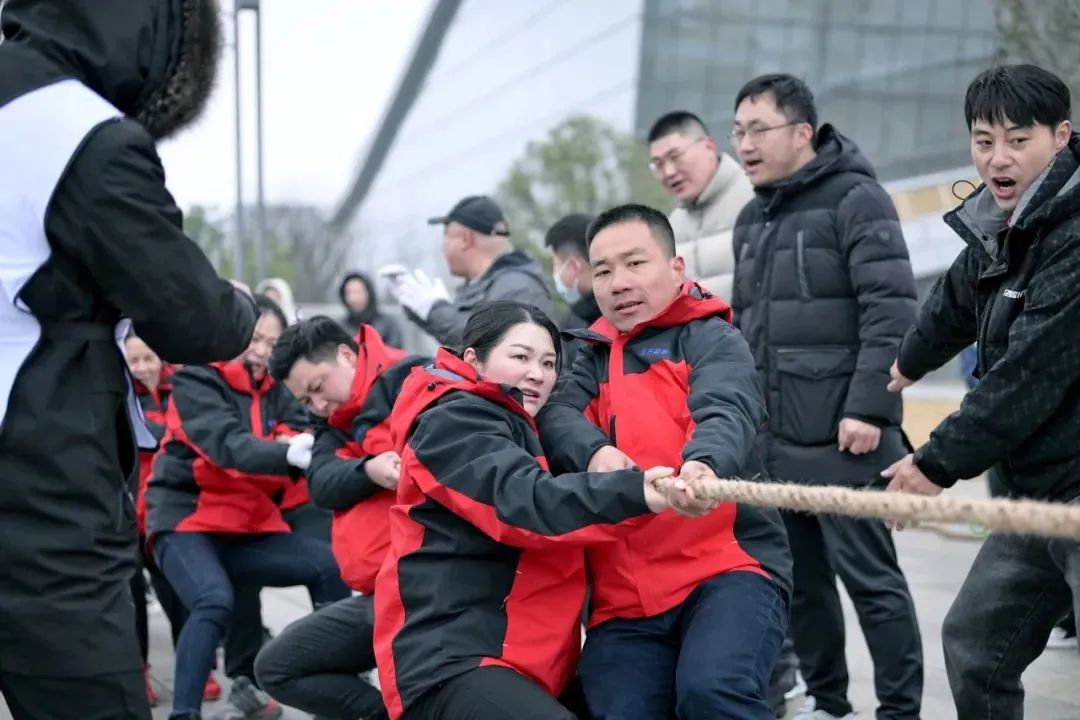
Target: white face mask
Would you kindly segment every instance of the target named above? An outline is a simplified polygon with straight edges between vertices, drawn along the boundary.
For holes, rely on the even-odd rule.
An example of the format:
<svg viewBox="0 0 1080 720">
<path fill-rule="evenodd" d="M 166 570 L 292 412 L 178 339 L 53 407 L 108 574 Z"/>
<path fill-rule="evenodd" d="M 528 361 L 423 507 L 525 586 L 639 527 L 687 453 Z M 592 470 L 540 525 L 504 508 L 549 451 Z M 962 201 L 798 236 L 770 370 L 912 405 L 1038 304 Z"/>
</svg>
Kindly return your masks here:
<svg viewBox="0 0 1080 720">
<path fill-rule="evenodd" d="M 558 293 L 569 306 L 581 299 L 582 295 L 578 289 L 576 282 L 569 286 L 564 283 L 561 276 L 561 268 L 554 268 L 553 273 L 553 279 L 555 288 Z"/>
</svg>

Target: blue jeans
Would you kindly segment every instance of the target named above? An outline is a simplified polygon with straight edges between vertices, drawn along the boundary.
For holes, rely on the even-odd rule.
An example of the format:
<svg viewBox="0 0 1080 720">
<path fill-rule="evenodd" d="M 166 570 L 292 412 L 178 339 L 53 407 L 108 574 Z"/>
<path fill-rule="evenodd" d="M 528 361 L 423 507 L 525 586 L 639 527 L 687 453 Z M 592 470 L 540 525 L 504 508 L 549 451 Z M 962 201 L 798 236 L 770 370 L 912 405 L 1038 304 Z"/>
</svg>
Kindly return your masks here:
<svg viewBox="0 0 1080 720">
<path fill-rule="evenodd" d="M 154 549 L 157 564 L 190 613 L 177 642 L 173 716 L 200 711 L 205 680 L 210 672 L 217 646 L 229 625 L 234 603 L 233 585 L 284 587 L 303 585 L 308 588 L 314 604 L 319 605 L 333 601 L 347 591 L 328 543 L 292 533 L 276 533 L 247 536 L 229 536 L 205 533 L 176 532 L 163 535 L 156 539 Z"/>
<path fill-rule="evenodd" d="M 779 588 L 768 579 L 750 572 L 731 572 L 701 583 L 682 604 L 657 616 L 631 620 L 613 619 L 589 631 L 578 669 L 591 717 L 600 720 L 774 720 L 773 711 L 766 699 L 770 675 L 787 632 L 789 607 Z"/>
</svg>

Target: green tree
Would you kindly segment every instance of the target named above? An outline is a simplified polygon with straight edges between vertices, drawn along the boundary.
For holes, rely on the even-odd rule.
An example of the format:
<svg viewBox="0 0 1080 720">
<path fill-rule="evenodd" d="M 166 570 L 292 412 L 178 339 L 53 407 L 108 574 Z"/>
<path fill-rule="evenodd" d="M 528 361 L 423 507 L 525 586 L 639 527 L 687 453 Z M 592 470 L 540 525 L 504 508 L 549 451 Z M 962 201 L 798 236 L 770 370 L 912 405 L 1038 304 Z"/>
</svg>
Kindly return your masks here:
<svg viewBox="0 0 1080 720">
<path fill-rule="evenodd" d="M 1032 63 L 1057 74 L 1069 87 L 1074 99 L 1080 96 L 1080 42 L 1080 0 L 995 0 L 995 19 L 1001 39 L 1003 52 L 1008 61 Z"/>
<path fill-rule="evenodd" d="M 551 225 L 565 215 L 577 212 L 597 213 L 618 204 L 633 202 L 654 206 L 668 213 L 674 204 L 648 168 L 647 149 L 630 134 L 621 132 L 598 118 L 587 116 L 574 116 L 554 128 L 543 141 L 530 142 L 498 187 L 497 196 L 510 226 L 514 245 L 535 256 L 550 270 L 550 261 L 542 250 L 544 234 Z"/>
</svg>

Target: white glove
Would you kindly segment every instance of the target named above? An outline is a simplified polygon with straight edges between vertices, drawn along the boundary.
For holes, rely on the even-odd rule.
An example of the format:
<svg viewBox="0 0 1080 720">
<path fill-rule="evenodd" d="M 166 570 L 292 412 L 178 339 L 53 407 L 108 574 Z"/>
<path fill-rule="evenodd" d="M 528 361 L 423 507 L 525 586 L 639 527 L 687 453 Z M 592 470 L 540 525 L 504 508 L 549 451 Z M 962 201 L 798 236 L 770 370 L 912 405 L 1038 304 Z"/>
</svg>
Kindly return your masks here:
<svg viewBox="0 0 1080 720">
<path fill-rule="evenodd" d="M 302 433 L 290 439 L 286 457 L 287 463 L 296 468 L 305 471 L 309 468 L 312 457 L 313 436 L 308 433 Z"/>
<path fill-rule="evenodd" d="M 313 433 L 303 432 L 289 437 L 287 442 L 291 445 L 299 445 L 308 449 L 313 448 L 314 438 Z"/>
<path fill-rule="evenodd" d="M 397 293 L 400 303 L 424 322 L 428 320 L 432 309 L 436 303 L 442 301 L 451 302 L 450 293 L 441 279 L 431 280 L 422 269 L 417 269 L 413 274 L 401 276 L 397 286 Z"/>
</svg>

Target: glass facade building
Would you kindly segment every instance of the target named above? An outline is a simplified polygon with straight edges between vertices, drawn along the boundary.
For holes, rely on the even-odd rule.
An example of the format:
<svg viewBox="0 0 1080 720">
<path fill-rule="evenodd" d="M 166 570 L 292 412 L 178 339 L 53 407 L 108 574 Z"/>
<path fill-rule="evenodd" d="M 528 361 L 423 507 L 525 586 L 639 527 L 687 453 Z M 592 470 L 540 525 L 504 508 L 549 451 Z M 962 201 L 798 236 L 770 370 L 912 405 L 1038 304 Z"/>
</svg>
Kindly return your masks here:
<svg viewBox="0 0 1080 720">
<path fill-rule="evenodd" d="M 997 58 L 999 44 L 990 0 L 522 0 L 463 0 L 447 29 L 436 57 L 371 186 L 357 204 L 351 222 L 358 239 L 354 260 L 369 271 L 392 261 L 443 273 L 439 229 L 426 225 L 426 218 L 442 214 L 467 193 L 492 193 L 526 146 L 572 115 L 590 114 L 642 139 L 657 116 L 677 108 L 698 113 L 725 147 L 737 90 L 746 80 L 765 72 L 787 71 L 805 79 L 817 97 L 821 122 L 830 122 L 861 147 L 894 197 L 906 228 L 917 274 L 927 282 L 947 265 L 960 247 L 939 218 L 954 201 L 950 189 L 954 180 L 972 177 L 961 105 L 967 82 Z"/>
</svg>

